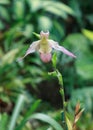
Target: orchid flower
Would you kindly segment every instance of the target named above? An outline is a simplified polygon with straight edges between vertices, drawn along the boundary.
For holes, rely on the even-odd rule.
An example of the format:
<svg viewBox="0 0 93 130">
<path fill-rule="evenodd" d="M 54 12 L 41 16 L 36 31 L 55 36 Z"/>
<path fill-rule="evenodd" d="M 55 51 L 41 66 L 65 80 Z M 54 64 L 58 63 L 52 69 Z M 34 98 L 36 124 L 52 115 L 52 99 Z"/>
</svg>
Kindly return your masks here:
<svg viewBox="0 0 93 130">
<path fill-rule="evenodd" d="M 36 51 L 38 51 L 40 53 L 40 57 L 42 61 L 46 63 L 50 61 L 51 61 L 52 56 L 51 53 L 52 49 L 54 49 L 62 52 L 67 55 L 71 57 L 76 58 L 76 56 L 72 53 L 70 52 L 62 46 L 59 45 L 58 42 L 54 41 L 55 40 L 48 39 L 49 35 L 49 31 L 47 32 L 45 32 L 41 31 L 40 34 L 40 40 L 38 40 L 34 42 L 31 43 L 33 44 L 31 44 L 23 58 L 27 56 L 27 55 Z"/>
</svg>

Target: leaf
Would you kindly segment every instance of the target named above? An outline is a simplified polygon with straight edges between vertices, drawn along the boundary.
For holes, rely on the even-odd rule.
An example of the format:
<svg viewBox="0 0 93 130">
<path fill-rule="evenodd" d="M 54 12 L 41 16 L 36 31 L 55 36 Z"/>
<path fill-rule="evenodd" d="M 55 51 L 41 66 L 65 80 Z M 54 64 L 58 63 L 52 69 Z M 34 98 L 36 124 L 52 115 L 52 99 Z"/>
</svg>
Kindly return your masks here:
<svg viewBox="0 0 93 130">
<path fill-rule="evenodd" d="M 82 29 L 82 32 L 88 39 L 93 40 L 93 31 L 88 30 L 86 29 Z"/>
<path fill-rule="evenodd" d="M 69 1 L 68 1 L 71 8 L 73 9 L 74 13 L 78 20 L 79 19 L 82 17 L 81 7 L 80 9 L 80 3 L 76 0 L 71 0 Z"/>
<path fill-rule="evenodd" d="M 87 13 L 86 18 L 92 26 L 93 22 L 93 14 L 88 14 Z"/>
<path fill-rule="evenodd" d="M 83 108 L 75 117 L 74 123 L 76 123 L 78 121 L 82 114 L 84 110 Z"/>
<path fill-rule="evenodd" d="M 2 65 L 6 64 L 10 64 L 14 61 L 15 57 L 19 50 L 20 49 L 14 49 L 10 51 L 3 56 L 1 60 L 3 62 L 1 63 Z"/>
<path fill-rule="evenodd" d="M 59 125 L 61 124 L 59 124 L 53 119 L 47 115 L 39 113 L 35 114 L 33 114 L 30 119 L 35 119 L 45 122 L 49 124 L 54 128 L 56 129 L 54 130 L 63 130 L 61 126 Z"/>
<path fill-rule="evenodd" d="M 38 21 L 38 23 L 39 29 L 44 31 L 45 30 L 46 31 L 50 29 L 51 29 L 52 25 L 52 22 L 50 18 L 46 16 L 39 16 Z M 45 24 L 42 24 L 43 23 Z"/>
<path fill-rule="evenodd" d="M 1 17 L 6 20 L 9 21 L 10 19 L 10 17 L 8 11 L 5 7 L 1 6 L 0 7 L 0 17 Z"/>
<path fill-rule="evenodd" d="M 75 114 L 76 116 L 79 111 L 80 109 L 80 104 L 79 101 L 76 105 L 75 112 Z"/>
<path fill-rule="evenodd" d="M 22 31 L 23 35 L 27 37 L 27 38 L 31 38 L 33 30 L 33 25 L 31 24 L 26 24 L 25 27 L 26 28 Z"/>
<path fill-rule="evenodd" d="M 73 10 L 71 9 L 73 8 L 71 8 L 65 4 L 61 2 L 55 2 L 51 5 L 53 5 L 59 9 L 60 10 L 66 12 L 66 13 L 74 16 L 75 14 Z"/>
<path fill-rule="evenodd" d="M 59 84 L 63 86 L 63 79 L 61 73 L 56 69 L 55 71 L 47 73 L 50 74 L 48 75 L 54 76 L 58 78 Z"/>
<path fill-rule="evenodd" d="M 0 4 L 5 4 L 3 5 L 7 4 L 10 4 L 10 0 L 0 0 Z"/>
<path fill-rule="evenodd" d="M 47 11 L 59 16 L 60 16 L 65 19 L 67 18 L 67 14 L 74 15 L 74 11 L 68 6 L 62 3 L 63 2 L 49 1 L 44 1 L 40 0 L 34 1 L 27 0 L 32 12 L 36 12 L 37 10 L 42 9 L 45 11 Z"/>
<path fill-rule="evenodd" d="M 7 128 L 8 116 L 6 113 L 2 113 L 4 114 L 0 114 L 0 130 L 6 130 Z"/>
<path fill-rule="evenodd" d="M 56 68 L 57 60 L 57 56 L 56 52 L 55 52 L 52 57 L 52 63 L 54 68 Z"/>
<path fill-rule="evenodd" d="M 72 125 L 68 117 L 66 115 L 66 120 L 68 128 L 68 130 L 72 130 Z"/>
<path fill-rule="evenodd" d="M 34 32 L 33 33 L 36 37 L 40 39 L 40 35 Z"/>
<path fill-rule="evenodd" d="M 80 63 L 76 66 L 78 66 L 77 70 L 78 68 L 78 73 L 84 78 L 88 80 L 88 79 L 92 79 L 93 77 L 93 63 L 87 63 L 90 61 L 83 61 L 84 63 L 81 62 L 81 66 Z M 88 57 L 89 57 L 89 56 L 88 55 Z"/>
<path fill-rule="evenodd" d="M 15 1 L 14 2 L 14 8 L 13 6 L 14 12 L 14 18 L 18 20 L 21 19 L 25 18 L 24 17 L 24 13 L 25 9 L 24 0 L 17 0 Z"/>
<path fill-rule="evenodd" d="M 53 7 L 54 9 L 58 9 L 61 13 L 64 12 L 71 15 L 74 15 L 74 11 L 68 6 L 65 4 L 61 2 L 58 2 L 54 1 L 56 2 L 52 1 L 46 1 L 44 2 L 43 3 L 43 7 L 45 7 L 45 9 L 48 7 Z M 52 5 L 53 6 L 51 6 L 51 5 Z"/>
<path fill-rule="evenodd" d="M 21 130 L 24 125 L 25 125 L 26 121 L 26 118 L 28 121 L 28 119 L 37 108 L 41 101 L 42 100 L 39 100 L 35 101 L 35 103 L 31 105 L 31 106 L 24 116 L 23 120 L 19 123 L 21 124 L 19 125 L 14 129 L 17 130 Z"/>
<path fill-rule="evenodd" d="M 15 108 L 14 108 L 10 121 L 9 125 L 8 130 L 14 130 L 14 128 L 16 124 L 16 122 L 20 112 L 21 112 L 23 103 L 24 103 L 25 98 L 21 93 L 18 97 Z"/>
<path fill-rule="evenodd" d="M 64 18 L 62 19 L 67 19 L 67 15 L 64 11 L 60 11 L 60 10 L 54 7 L 48 6 L 47 8 L 46 6 L 44 10 L 49 12 L 50 13 L 51 13 L 58 16 Z"/>
<path fill-rule="evenodd" d="M 60 127 L 60 123 L 59 125 L 55 120 L 48 116 L 44 114 L 38 113 L 34 114 L 33 115 L 28 117 L 29 118 L 25 118 L 24 126 L 25 124 L 28 120 L 35 119 L 42 121 L 49 124 L 54 128 L 56 129 L 54 130 L 63 130 L 61 126 Z M 19 127 L 21 126 L 17 127 L 18 128 L 14 130 L 20 130 L 21 127 Z"/>
<path fill-rule="evenodd" d="M 56 77 L 57 76 L 56 71 L 52 71 L 54 72 L 48 72 L 48 75 Z"/>
<path fill-rule="evenodd" d="M 0 22 L 0 30 L 3 30 L 5 27 L 4 23 L 1 21 Z M 2 39 L 2 35 L 0 38 L 1 39 Z"/>
<path fill-rule="evenodd" d="M 28 5 L 30 8 L 31 12 L 35 12 L 36 11 L 42 7 L 42 2 L 44 1 L 39 0 L 33 1 L 35 0 L 27 0 Z"/>
<path fill-rule="evenodd" d="M 24 119 L 28 117 L 29 115 L 30 117 L 32 113 L 36 110 L 39 105 L 41 101 L 42 100 L 39 100 L 35 101 L 32 105 L 29 110 L 24 117 Z"/>
<path fill-rule="evenodd" d="M 93 86 L 89 87 L 90 86 L 86 87 L 88 86 L 84 86 L 84 88 L 82 88 L 72 91 L 72 96 L 70 102 L 71 103 L 67 105 L 71 105 L 72 109 L 73 108 L 76 106 L 77 102 L 77 99 L 81 104 L 81 108 L 85 108 L 85 113 L 88 111 L 92 112 L 92 105 L 93 91 Z"/>
</svg>

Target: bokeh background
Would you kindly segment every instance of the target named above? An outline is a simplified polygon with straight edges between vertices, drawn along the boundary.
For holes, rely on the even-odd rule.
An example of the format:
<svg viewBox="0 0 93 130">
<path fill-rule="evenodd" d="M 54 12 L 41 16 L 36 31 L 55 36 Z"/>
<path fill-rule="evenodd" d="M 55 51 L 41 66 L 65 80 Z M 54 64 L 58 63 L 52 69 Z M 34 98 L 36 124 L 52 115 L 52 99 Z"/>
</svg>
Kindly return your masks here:
<svg viewBox="0 0 93 130">
<path fill-rule="evenodd" d="M 7 126 L 8 127 L 12 120 L 11 119 L 14 112 L 16 116 L 15 106 L 19 106 L 20 109 L 18 109 L 19 113 L 15 121 L 17 126 L 25 116 L 30 107 L 32 106 L 32 113 L 40 112 L 41 113 L 45 113 L 53 118 L 61 124 L 60 110 L 62 109 L 62 104 L 61 97 L 59 91 L 60 86 L 59 85 L 57 79 L 52 77 L 47 74 L 53 70 L 52 63 L 45 64 L 40 60 L 38 52 L 30 55 L 20 62 L 16 62 L 18 58 L 23 56 L 30 44 L 39 39 L 32 33 L 35 32 L 39 34 L 41 30 L 45 31 L 49 30 L 50 34 L 50 38 L 54 40 L 59 42 L 59 44 L 63 46 L 75 54 L 78 58 L 74 59 L 65 55 L 60 52 L 57 52 L 57 67 L 63 76 L 65 92 L 66 101 L 68 101 L 67 111 L 72 115 L 74 114 L 74 108 L 78 101 L 81 103 L 81 108 L 86 108 L 77 124 L 77 130 L 93 130 L 93 1 L 91 0 L 0 0 L 0 121 L 2 125 L 0 125 L 0 130 L 8 130 Z M 24 123 L 22 130 L 52 130 L 52 128 L 48 129 L 50 126 L 47 124 L 37 120 L 33 120 L 27 123 Z M 20 98 L 20 94 L 26 97 L 24 98 Z M 19 105 L 23 102 L 22 106 Z M 71 119 L 73 120 L 73 115 Z M 15 130 L 15 126 L 13 130 Z"/>
</svg>

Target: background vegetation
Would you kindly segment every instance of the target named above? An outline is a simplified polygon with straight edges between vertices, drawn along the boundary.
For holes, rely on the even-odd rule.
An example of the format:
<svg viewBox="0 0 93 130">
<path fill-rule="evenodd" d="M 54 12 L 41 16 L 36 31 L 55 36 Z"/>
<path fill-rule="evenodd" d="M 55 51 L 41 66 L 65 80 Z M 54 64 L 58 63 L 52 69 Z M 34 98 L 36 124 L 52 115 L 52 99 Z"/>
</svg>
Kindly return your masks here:
<svg viewBox="0 0 93 130">
<path fill-rule="evenodd" d="M 85 110 L 80 120 L 77 125 L 77 130 L 93 130 L 93 0 L 84 0 L 86 1 L 80 0 L 0 0 L 0 125 L 0 130 L 52 130 L 53 125 L 55 129 L 60 128 L 59 124 L 56 124 L 58 121 L 61 125 L 61 118 L 60 111 L 62 107 L 61 98 L 59 92 L 59 88 L 58 81 L 47 74 L 53 70 L 51 62 L 48 64 L 44 64 L 40 59 L 38 53 L 31 54 L 27 57 L 21 62 L 17 62 L 18 58 L 24 55 L 31 42 L 39 39 L 32 32 L 40 33 L 41 30 L 45 31 L 50 30 L 50 38 L 59 42 L 60 45 L 62 45 L 74 53 L 78 58 L 75 60 L 57 51 L 57 67 L 63 76 L 65 90 L 66 100 L 68 101 L 68 105 L 67 109 L 73 116 L 74 108 L 78 101 L 80 101 L 81 105 Z M 52 120 L 50 117 L 54 118 L 56 120 Z M 39 111 L 39 115 L 35 114 Z M 48 123 L 42 123 L 42 121 L 46 122 Z M 41 114 L 45 113 L 46 115 Z"/>
</svg>

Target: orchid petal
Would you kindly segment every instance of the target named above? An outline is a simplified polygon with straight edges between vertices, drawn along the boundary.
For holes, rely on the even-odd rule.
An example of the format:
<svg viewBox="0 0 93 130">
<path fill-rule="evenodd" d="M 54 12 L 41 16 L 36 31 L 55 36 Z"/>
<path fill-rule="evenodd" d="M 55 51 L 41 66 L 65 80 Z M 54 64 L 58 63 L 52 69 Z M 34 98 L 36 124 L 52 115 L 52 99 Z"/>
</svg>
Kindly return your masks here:
<svg viewBox="0 0 93 130">
<path fill-rule="evenodd" d="M 69 56 L 76 58 L 76 56 L 72 53 L 66 49 L 62 46 L 61 46 L 56 42 L 52 40 L 48 40 L 49 43 L 51 47 L 55 49 L 56 50 L 62 51 L 63 53 Z"/>
<path fill-rule="evenodd" d="M 34 52 L 38 49 L 40 41 L 39 39 L 38 41 L 32 42 L 32 43 L 26 52 L 26 54 L 21 58 L 19 58 L 19 61 L 26 57 L 27 55 Z"/>
<path fill-rule="evenodd" d="M 51 53 L 40 53 L 40 57 L 42 61 L 46 63 L 50 61 L 51 61 L 52 55 L 51 57 Z"/>
</svg>

